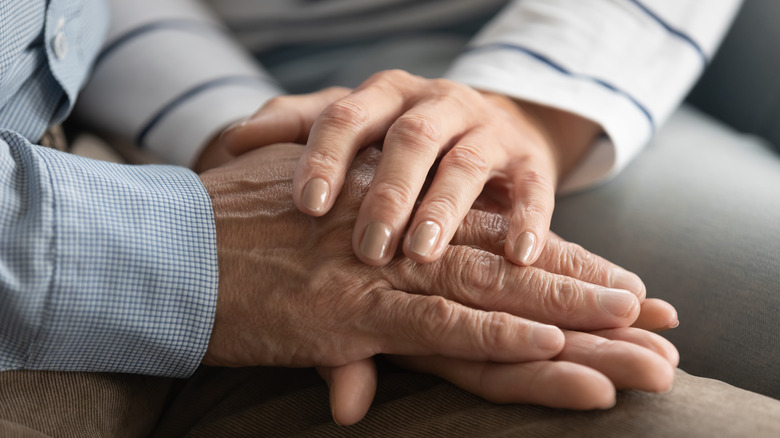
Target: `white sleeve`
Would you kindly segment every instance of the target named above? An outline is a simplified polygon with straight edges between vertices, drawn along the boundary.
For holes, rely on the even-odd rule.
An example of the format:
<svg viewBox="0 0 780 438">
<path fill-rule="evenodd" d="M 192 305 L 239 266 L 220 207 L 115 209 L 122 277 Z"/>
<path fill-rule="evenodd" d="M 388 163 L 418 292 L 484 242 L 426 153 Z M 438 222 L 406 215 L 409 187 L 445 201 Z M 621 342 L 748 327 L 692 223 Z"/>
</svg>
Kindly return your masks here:
<svg viewBox="0 0 780 438">
<path fill-rule="evenodd" d="M 111 27 L 104 48 L 96 60 L 92 77 L 80 96 L 76 114 L 95 128 L 150 151 L 171 163 L 184 166 L 192 166 L 204 144 L 223 128 L 235 121 L 249 116 L 267 100 L 281 92 L 250 54 L 237 45 L 208 9 L 195 0 L 111 0 Z"/>
<path fill-rule="evenodd" d="M 558 189 L 562 192 L 576 190 L 604 181 L 617 174 L 640 150 L 681 101 L 707 65 L 739 8 L 741 0 L 515 0 L 479 33 L 447 74 L 448 78 L 479 88 L 569 111 L 600 124 L 607 136 L 598 140 Z"/>
</svg>

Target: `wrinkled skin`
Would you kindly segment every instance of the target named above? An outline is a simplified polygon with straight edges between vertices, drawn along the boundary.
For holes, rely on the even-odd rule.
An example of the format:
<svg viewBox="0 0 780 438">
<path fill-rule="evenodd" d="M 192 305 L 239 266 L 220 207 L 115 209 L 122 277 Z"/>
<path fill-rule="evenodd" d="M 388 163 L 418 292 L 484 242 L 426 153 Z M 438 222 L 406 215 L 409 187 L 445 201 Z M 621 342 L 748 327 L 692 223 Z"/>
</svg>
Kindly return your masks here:
<svg viewBox="0 0 780 438">
<path fill-rule="evenodd" d="M 645 300 L 645 289 L 639 278 L 580 248 L 551 235 L 534 267 L 520 267 L 492 253 L 505 237 L 507 222 L 498 214 L 472 210 L 439 260 L 422 265 L 400 256 L 381 268 L 369 266 L 356 259 L 349 239 L 381 152 L 370 147 L 359 154 L 349 170 L 343 190 L 328 214 L 315 218 L 298 212 L 291 197 L 292 176 L 303 147 L 282 143 L 247 153 L 224 166 L 202 173 L 201 178 L 212 199 L 216 222 L 220 277 L 218 303 L 213 332 L 203 363 L 224 366 L 318 366 L 331 387 L 334 416 L 343 425 L 360 420 L 372 399 L 375 376 L 370 358 L 379 353 L 393 354 L 402 365 L 439 375 L 485 398 L 503 402 L 530 402 L 584 409 L 613 404 L 615 386 L 657 391 L 668 389 L 678 357 L 673 347 L 657 335 L 628 326 L 638 321 L 643 328 L 665 328 L 677 323 L 672 306 L 658 300 Z M 602 330 L 593 334 L 561 330 L 548 324 L 574 330 Z M 605 297 L 620 298 L 608 305 Z M 618 285 L 626 290 L 605 289 Z M 514 385 L 505 384 L 510 375 Z"/>
</svg>

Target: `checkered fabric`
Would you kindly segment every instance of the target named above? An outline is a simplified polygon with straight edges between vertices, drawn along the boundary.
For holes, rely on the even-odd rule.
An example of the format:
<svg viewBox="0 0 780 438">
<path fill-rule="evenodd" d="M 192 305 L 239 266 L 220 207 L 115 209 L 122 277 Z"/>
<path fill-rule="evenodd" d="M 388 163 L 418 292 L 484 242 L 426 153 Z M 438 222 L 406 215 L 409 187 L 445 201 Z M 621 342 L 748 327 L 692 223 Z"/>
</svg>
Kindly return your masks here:
<svg viewBox="0 0 780 438">
<path fill-rule="evenodd" d="M 216 240 L 210 198 L 195 174 L 184 168 L 172 166 L 127 166 L 89 160 L 31 144 L 27 138 L 38 138 L 50 123 L 56 122 L 69 112 L 76 93 L 83 84 L 105 31 L 106 9 L 100 0 L 16 0 L 0 2 L 0 201 L 0 370 L 23 369 L 120 372 L 179 377 L 189 376 L 199 364 L 207 346 L 216 305 L 217 275 Z"/>
</svg>

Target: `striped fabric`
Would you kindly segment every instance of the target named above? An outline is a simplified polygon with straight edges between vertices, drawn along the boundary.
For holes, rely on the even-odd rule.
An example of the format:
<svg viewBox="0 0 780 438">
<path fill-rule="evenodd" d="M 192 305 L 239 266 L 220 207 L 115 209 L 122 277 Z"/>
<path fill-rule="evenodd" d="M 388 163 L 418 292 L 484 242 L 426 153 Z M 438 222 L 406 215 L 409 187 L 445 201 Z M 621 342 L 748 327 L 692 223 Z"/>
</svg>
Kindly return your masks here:
<svg viewBox="0 0 780 438">
<path fill-rule="evenodd" d="M 680 102 L 712 56 L 740 4 L 740 0 L 484 0 L 203 0 L 136 0 L 132 2 L 113 0 L 114 13 L 106 47 L 78 110 L 84 119 L 152 151 L 176 164 L 191 165 L 206 142 L 228 124 L 251 114 L 271 97 L 285 92 L 255 59 L 293 63 L 296 57 L 321 52 L 320 60 L 346 46 L 361 45 L 355 56 L 365 55 L 372 41 L 388 41 L 400 35 L 425 37 L 443 30 L 471 29 L 477 20 L 483 27 L 463 54 L 454 60 L 446 77 L 469 85 L 573 112 L 600 124 L 606 133 L 561 186 L 562 191 L 580 189 L 611 178 L 627 165 Z M 311 75 L 323 74 L 313 66 Z"/>
</svg>

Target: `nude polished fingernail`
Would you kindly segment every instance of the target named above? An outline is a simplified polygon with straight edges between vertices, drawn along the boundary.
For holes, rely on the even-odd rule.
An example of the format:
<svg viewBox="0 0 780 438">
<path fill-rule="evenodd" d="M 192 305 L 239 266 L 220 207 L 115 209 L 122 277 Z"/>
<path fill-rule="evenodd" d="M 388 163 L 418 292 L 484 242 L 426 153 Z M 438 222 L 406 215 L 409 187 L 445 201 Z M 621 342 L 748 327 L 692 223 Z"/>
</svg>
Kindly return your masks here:
<svg viewBox="0 0 780 438">
<path fill-rule="evenodd" d="M 422 256 L 429 256 L 435 247 L 439 237 L 441 230 L 440 226 L 436 223 L 432 221 L 425 221 L 420 224 L 412 237 L 411 242 L 409 247 L 411 251 Z"/>
<path fill-rule="evenodd" d="M 624 269 L 620 268 L 615 268 L 612 273 L 611 278 L 611 287 L 618 289 L 626 290 L 631 292 L 641 299 L 645 298 L 646 292 L 646 288 L 639 276 Z"/>
<path fill-rule="evenodd" d="M 532 329 L 530 335 L 530 340 L 532 344 L 542 349 L 551 350 L 558 350 L 563 342 L 563 336 L 560 330 L 554 326 L 537 323 L 532 326 Z"/>
<path fill-rule="evenodd" d="M 326 204 L 329 191 L 329 185 L 323 178 L 313 178 L 305 186 L 302 197 L 302 203 L 305 208 L 313 212 L 318 213 L 324 210 Z"/>
<path fill-rule="evenodd" d="M 517 239 L 514 247 L 514 251 L 516 259 L 525 265 L 529 265 L 533 254 L 536 241 L 536 238 L 534 234 L 530 232 L 524 232 Z"/>
<path fill-rule="evenodd" d="M 388 225 L 378 222 L 372 222 L 365 229 L 360 246 L 360 251 L 365 258 L 373 260 L 381 260 L 385 256 L 389 246 L 392 230 Z"/>
<path fill-rule="evenodd" d="M 601 289 L 597 294 L 598 301 L 601 308 L 611 314 L 620 317 L 626 316 L 633 308 L 637 301 L 635 295 L 628 291 L 619 289 Z"/>
</svg>

